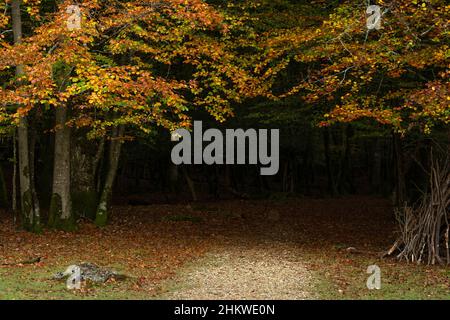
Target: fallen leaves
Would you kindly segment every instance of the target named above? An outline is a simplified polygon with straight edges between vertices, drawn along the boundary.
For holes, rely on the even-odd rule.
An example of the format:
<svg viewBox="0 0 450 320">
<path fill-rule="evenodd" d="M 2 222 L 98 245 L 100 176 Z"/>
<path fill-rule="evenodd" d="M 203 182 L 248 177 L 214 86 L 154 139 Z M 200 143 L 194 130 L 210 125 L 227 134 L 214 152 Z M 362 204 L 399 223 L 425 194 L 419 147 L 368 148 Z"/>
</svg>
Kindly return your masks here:
<svg viewBox="0 0 450 320">
<path fill-rule="evenodd" d="M 331 283 L 324 296 L 359 297 L 367 295 L 365 284 L 367 276 L 365 272 L 368 265 L 377 263 L 383 270 L 383 282 L 391 291 L 400 284 L 407 283 L 411 289 L 395 289 L 397 293 L 411 292 L 426 285 L 431 289 L 423 292 L 434 297 L 442 292 L 450 284 L 448 276 L 436 268 L 431 269 L 403 264 L 390 259 L 383 261 L 370 252 L 384 251 L 394 240 L 395 223 L 390 204 L 382 199 L 358 197 L 341 199 L 290 199 L 286 201 L 226 201 L 188 205 L 115 206 L 113 212 L 111 224 L 100 230 L 87 222 L 81 222 L 79 230 L 72 233 L 50 230 L 45 230 L 40 236 L 14 229 L 11 216 L 5 213 L 0 214 L 0 263 L 17 263 L 37 257 L 43 257 L 39 262 L 32 264 L 13 264 L 0 267 L 2 281 L 17 281 L 20 285 L 7 285 L 5 294 L 0 292 L 0 296 L 55 299 L 60 298 L 147 298 L 157 297 L 163 293 L 162 287 L 188 265 L 201 259 L 211 252 L 219 252 L 222 257 L 234 251 L 237 260 L 248 261 L 247 266 L 251 266 L 256 278 L 264 276 L 258 272 L 275 268 L 269 261 L 279 261 L 293 267 L 297 265 L 314 279 L 308 279 L 312 293 L 319 290 L 318 280 Z M 73 294 L 67 291 L 63 284 L 48 280 L 53 273 L 71 264 L 85 261 L 112 268 L 131 277 L 125 281 L 88 286 L 85 292 Z M 276 212 L 277 224 L 267 218 L 268 208 Z M 230 266 L 224 266 L 223 270 L 214 267 L 210 270 L 223 271 L 223 279 L 228 278 Z M 190 219 L 167 219 L 174 216 L 200 218 L 195 222 Z M 347 252 L 348 247 L 358 248 L 359 255 Z M 277 259 L 271 256 L 255 260 L 251 258 L 270 254 L 276 254 Z M 237 269 L 246 268 L 235 263 Z M 211 279 L 216 285 L 218 278 Z M 238 252 L 238 248 L 248 248 Z"/>
</svg>

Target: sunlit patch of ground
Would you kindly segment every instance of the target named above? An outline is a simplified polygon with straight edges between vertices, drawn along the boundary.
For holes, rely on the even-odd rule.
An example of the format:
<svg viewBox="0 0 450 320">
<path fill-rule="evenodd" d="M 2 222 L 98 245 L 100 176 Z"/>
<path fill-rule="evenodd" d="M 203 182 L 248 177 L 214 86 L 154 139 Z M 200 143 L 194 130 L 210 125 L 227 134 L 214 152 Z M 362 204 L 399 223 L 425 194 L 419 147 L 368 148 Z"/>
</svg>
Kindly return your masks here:
<svg viewBox="0 0 450 320">
<path fill-rule="evenodd" d="M 257 246 L 231 246 L 210 254 L 184 269 L 180 275 L 166 285 L 166 291 L 161 294 L 160 298 L 169 299 L 189 299 L 202 300 L 209 299 L 248 300 L 293 299 L 297 300 L 312 298 L 311 287 L 311 273 L 306 270 L 302 256 L 295 247 L 283 243 L 271 242 Z"/>
</svg>

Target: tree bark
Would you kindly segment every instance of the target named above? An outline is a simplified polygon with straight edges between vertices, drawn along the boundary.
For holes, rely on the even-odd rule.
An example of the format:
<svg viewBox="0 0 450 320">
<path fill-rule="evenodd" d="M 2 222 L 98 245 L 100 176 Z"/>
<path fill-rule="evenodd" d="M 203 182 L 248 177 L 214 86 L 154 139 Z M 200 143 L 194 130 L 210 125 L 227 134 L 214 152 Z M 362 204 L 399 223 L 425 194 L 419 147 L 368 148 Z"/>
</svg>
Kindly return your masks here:
<svg viewBox="0 0 450 320">
<path fill-rule="evenodd" d="M 329 129 L 325 127 L 323 134 L 323 138 L 325 153 L 325 158 L 328 182 L 328 190 L 331 195 L 332 195 L 336 194 L 334 178 L 332 168 L 331 161 L 330 140 L 330 136 Z"/>
<path fill-rule="evenodd" d="M 346 185 L 348 189 L 347 191 L 351 193 L 351 194 L 355 193 L 356 189 L 354 185 L 354 182 L 352 166 L 352 149 L 351 140 L 354 134 L 352 127 L 349 123 L 345 128 L 344 152 L 344 156 L 342 166 L 343 175 L 345 178 Z"/>
<path fill-rule="evenodd" d="M 374 147 L 375 149 L 373 155 L 373 164 L 372 177 L 372 181 L 373 191 L 377 193 L 381 193 L 381 175 L 382 169 L 381 171 L 382 163 L 382 142 L 380 137 L 376 138 Z"/>
<path fill-rule="evenodd" d="M 6 184 L 3 172 L 3 169 L 0 165 L 0 207 L 5 209 L 9 207 L 9 204 L 7 191 Z"/>
<path fill-rule="evenodd" d="M 183 173 L 188 185 L 192 198 L 193 201 L 196 202 L 198 200 L 194 182 L 193 181 L 190 176 L 185 165 L 182 166 Z"/>
<path fill-rule="evenodd" d="M 93 220 L 95 219 L 98 202 L 98 195 L 97 190 L 96 175 L 98 164 L 103 153 L 103 138 L 99 144 L 97 149 L 94 141 L 88 141 L 85 135 L 85 132 L 79 130 L 72 136 L 71 169 L 71 186 L 72 206 L 73 214 L 78 217 L 84 217 Z"/>
<path fill-rule="evenodd" d="M 395 202 L 396 206 L 401 207 L 405 206 L 406 196 L 405 168 L 403 146 L 402 140 L 400 135 L 394 132 L 393 138 L 395 158 L 396 180 L 395 187 L 396 185 L 395 192 Z"/>
<path fill-rule="evenodd" d="M 178 166 L 174 164 L 169 160 L 170 161 L 168 169 L 169 191 L 175 193 L 177 193 L 179 190 L 179 170 Z"/>
<path fill-rule="evenodd" d="M 111 202 L 112 191 L 114 182 L 116 177 L 119 162 L 122 143 L 123 143 L 122 138 L 124 134 L 124 127 L 122 124 L 121 126 L 114 128 L 112 138 L 110 145 L 109 156 L 109 165 L 99 203 L 96 214 L 95 224 L 101 227 L 106 225 L 108 221 Z"/>
<path fill-rule="evenodd" d="M 31 128 L 29 126 L 29 149 L 30 169 L 29 171 L 30 173 L 31 191 L 34 211 L 34 215 L 36 220 L 40 221 L 40 206 L 38 197 L 35 186 L 36 186 L 35 173 L 35 163 L 34 161 L 35 157 L 36 137 L 36 133 L 35 129 L 32 125 Z"/>
<path fill-rule="evenodd" d="M 13 137 L 13 167 L 12 188 L 12 201 L 13 221 L 14 225 L 16 225 L 17 213 L 17 132 L 18 131 L 14 130 Z"/>
<path fill-rule="evenodd" d="M 55 154 L 54 158 L 53 187 L 49 213 L 49 226 L 65 230 L 73 230 L 75 226 L 74 219 L 72 212 L 72 208 L 70 188 L 71 179 L 70 174 L 70 151 L 71 147 L 70 140 L 70 128 L 66 125 L 67 120 L 68 110 L 68 106 L 59 106 L 56 110 Z"/>
<path fill-rule="evenodd" d="M 28 121 L 26 116 L 21 116 L 19 120 L 18 131 L 17 129 L 18 139 L 19 176 L 22 226 L 27 230 L 34 232 L 40 231 L 40 222 L 39 215 L 35 215 L 37 208 L 33 207 L 37 204 L 33 200 L 33 188 L 30 171 L 30 163 L 35 160 L 30 158 L 28 135 Z M 22 37 L 22 24 L 20 8 L 21 2 L 20 0 L 13 0 L 11 4 L 12 26 L 14 39 L 14 43 L 17 44 L 21 43 Z M 18 65 L 16 68 L 16 76 L 21 77 L 24 73 L 23 65 Z"/>
<path fill-rule="evenodd" d="M 100 194 L 102 185 L 102 175 L 104 166 L 105 158 L 105 139 L 103 136 L 100 142 L 99 148 L 95 157 L 94 161 L 95 175 L 96 185 L 96 189 L 97 195 Z"/>
</svg>

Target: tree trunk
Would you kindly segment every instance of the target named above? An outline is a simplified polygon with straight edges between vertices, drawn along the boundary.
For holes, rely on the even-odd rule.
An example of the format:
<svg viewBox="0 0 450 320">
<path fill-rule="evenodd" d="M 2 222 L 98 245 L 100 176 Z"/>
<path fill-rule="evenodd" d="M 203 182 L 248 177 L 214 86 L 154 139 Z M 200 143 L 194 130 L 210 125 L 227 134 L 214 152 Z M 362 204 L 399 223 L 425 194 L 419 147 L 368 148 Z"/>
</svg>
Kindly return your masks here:
<svg viewBox="0 0 450 320">
<path fill-rule="evenodd" d="M 169 160 L 170 161 L 168 170 L 169 182 L 169 191 L 172 192 L 178 192 L 179 190 L 179 173 L 178 166 L 174 164 Z"/>
<path fill-rule="evenodd" d="M 285 160 L 283 166 L 283 171 L 282 182 L 281 191 L 283 192 L 287 192 L 288 187 L 287 183 L 288 179 L 288 170 L 289 164 L 288 160 Z"/>
<path fill-rule="evenodd" d="M 93 170 L 94 179 L 98 186 L 98 182 L 101 182 L 101 163 L 103 162 L 104 156 L 105 143 L 105 139 L 106 138 L 102 137 L 99 143 L 99 145 L 97 151 L 93 160 Z"/>
<path fill-rule="evenodd" d="M 30 173 L 31 191 L 34 211 L 34 215 L 36 220 L 40 221 L 40 206 L 35 186 L 36 186 L 35 173 L 35 161 L 34 163 L 35 156 L 36 136 L 36 132 L 34 127 L 32 127 L 31 130 L 29 138 L 29 149 L 30 169 Z"/>
<path fill-rule="evenodd" d="M 352 166 L 352 149 L 351 140 L 354 134 L 353 130 L 350 124 L 348 124 L 345 131 L 344 150 L 344 156 L 342 164 L 342 168 L 344 179 L 345 177 L 346 186 L 348 189 L 347 191 L 354 195 L 356 189 L 354 185 L 354 182 Z"/>
<path fill-rule="evenodd" d="M 13 221 L 14 225 L 16 225 L 17 215 L 17 132 L 18 131 L 14 130 L 13 137 L 13 167 L 12 188 L 12 201 Z"/>
<path fill-rule="evenodd" d="M 95 219 L 98 202 L 98 194 L 96 188 L 96 173 L 98 164 L 103 153 L 103 140 L 99 143 L 98 148 L 93 148 L 94 141 L 88 141 L 84 133 L 78 130 L 78 134 L 72 136 L 71 170 L 71 185 L 72 207 L 73 213 L 75 216 L 88 218 L 92 220 Z"/>
<path fill-rule="evenodd" d="M 102 138 L 94 160 L 95 175 L 96 187 L 96 191 L 97 195 L 99 195 L 101 191 L 102 183 L 102 174 L 104 170 L 105 156 L 105 140 L 106 140 L 103 136 Z"/>
<path fill-rule="evenodd" d="M 28 127 L 27 120 L 24 116 L 19 120 L 18 137 L 18 146 L 19 168 L 20 197 L 21 207 L 21 215 L 22 223 L 23 227 L 27 230 L 32 231 L 34 224 L 34 214 L 33 201 L 31 187 L 30 167 L 29 166 L 30 161 L 29 157 L 28 138 Z"/>
<path fill-rule="evenodd" d="M 117 173 L 120 156 L 122 142 L 121 139 L 124 133 L 124 126 L 122 125 L 113 129 L 113 134 L 112 139 L 110 144 L 109 157 L 109 165 L 99 203 L 96 214 L 95 224 L 98 226 L 104 226 L 107 224 L 109 215 L 111 200 L 113 186 Z"/>
<path fill-rule="evenodd" d="M 393 140 L 394 145 L 395 161 L 396 181 L 395 186 L 395 205 L 399 207 L 404 207 L 406 200 L 407 202 L 406 195 L 405 169 L 403 148 L 403 144 L 401 138 L 399 134 L 394 133 Z"/>
<path fill-rule="evenodd" d="M 7 191 L 6 184 L 4 176 L 2 167 L 0 165 L 0 207 L 5 209 L 9 207 L 8 195 Z"/>
<path fill-rule="evenodd" d="M 193 181 L 190 176 L 185 165 L 182 166 L 183 173 L 188 185 L 192 198 L 192 199 L 194 202 L 198 200 L 194 182 Z"/>
<path fill-rule="evenodd" d="M 323 137 L 325 153 L 325 158 L 328 182 L 328 190 L 331 195 L 337 194 L 336 193 L 335 188 L 335 184 L 333 174 L 331 162 L 330 140 L 330 134 L 328 128 L 325 128 L 324 132 L 323 133 Z"/>
<path fill-rule="evenodd" d="M 26 116 L 22 116 L 19 120 L 18 131 L 17 129 L 18 137 L 19 176 L 22 226 L 29 231 L 36 232 L 40 231 L 40 223 L 39 216 L 35 214 L 35 204 L 33 200 L 33 187 L 30 172 L 30 163 L 35 159 L 30 159 L 28 135 L 28 122 Z M 21 0 L 13 0 L 11 4 L 12 26 L 15 44 L 21 43 L 22 35 L 22 25 L 20 8 Z M 24 73 L 23 66 L 19 64 L 16 68 L 16 76 L 21 77 Z"/>
<path fill-rule="evenodd" d="M 377 193 L 380 193 L 381 189 L 381 183 L 382 179 L 381 175 L 382 159 L 382 143 L 381 138 L 377 138 L 376 137 L 374 149 L 375 148 L 373 155 L 373 162 L 372 179 L 372 183 L 373 191 Z"/>
<path fill-rule="evenodd" d="M 53 177 L 53 186 L 52 195 L 49 212 L 49 226 L 64 230 L 73 230 L 75 226 L 74 218 L 72 213 L 72 209 L 70 187 L 71 180 L 70 173 L 70 151 L 71 147 L 70 140 L 70 128 L 66 125 L 68 109 L 67 106 L 62 106 L 56 108 L 56 116 L 55 149 Z"/>
</svg>

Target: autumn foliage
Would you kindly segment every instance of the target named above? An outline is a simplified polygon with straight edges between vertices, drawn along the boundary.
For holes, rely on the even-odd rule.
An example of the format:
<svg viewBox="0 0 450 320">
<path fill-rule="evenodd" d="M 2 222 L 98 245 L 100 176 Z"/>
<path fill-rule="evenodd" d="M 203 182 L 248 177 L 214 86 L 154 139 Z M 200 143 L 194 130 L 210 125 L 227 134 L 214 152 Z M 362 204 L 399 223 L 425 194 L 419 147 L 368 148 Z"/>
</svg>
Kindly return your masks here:
<svg viewBox="0 0 450 320">
<path fill-rule="evenodd" d="M 28 213 L 23 216 L 28 225 L 41 225 L 39 197 L 35 189 L 35 144 L 40 136 L 54 134 L 53 178 L 49 225 L 60 228 L 53 215 L 73 225 L 72 197 L 74 172 L 89 171 L 87 175 L 96 177 L 82 192 L 94 192 L 92 217 L 100 227 L 106 225 L 123 142 L 139 138 L 146 142 L 180 127 L 190 127 L 195 117 L 201 116 L 220 126 L 235 116 L 237 109 L 256 105 L 253 117 L 259 125 L 268 113 L 260 105 L 266 106 L 289 104 L 292 108 L 269 110 L 281 116 L 268 119 L 269 125 L 290 124 L 296 131 L 300 121 L 304 127 L 324 128 L 324 146 L 313 150 L 326 153 L 320 165 L 308 164 L 313 169 L 326 167 L 331 193 L 335 191 L 328 127 L 345 123 L 345 150 L 337 176 L 339 180 L 349 172 L 351 123 L 370 124 L 394 134 L 396 139 L 413 134 L 428 136 L 435 128 L 447 130 L 450 121 L 449 32 L 450 7 L 445 0 L 418 1 L 414 0 L 373 1 L 381 10 L 381 29 L 367 28 L 367 3 L 362 1 L 344 1 L 329 3 L 325 1 L 272 1 L 136 0 L 120 1 L 86 0 L 76 4 L 80 14 L 71 9 L 73 1 L 29 0 L 1 0 L 0 8 L 0 133 L 18 140 L 14 163 L 22 184 L 19 196 L 21 210 Z M 74 154 L 79 161 L 92 157 L 82 165 L 72 162 Z M 400 165 L 395 174 L 405 180 Z M 311 140 L 303 153 L 307 154 L 314 144 Z M 396 153 L 397 164 L 402 163 L 401 152 Z M 285 181 L 292 162 L 285 165 Z"/>
<path fill-rule="evenodd" d="M 428 133 L 436 123 L 448 125 L 450 120 L 449 43 L 449 35 L 448 26 L 450 14 L 450 6 L 444 1 L 380 1 L 374 2 L 381 7 L 381 30 L 369 30 L 366 25 L 366 4 L 358 1 L 346 1 L 342 4 L 320 23 L 308 28 L 300 28 L 280 33 L 266 42 L 267 48 L 273 48 L 267 61 L 259 67 L 265 69 L 275 57 L 279 64 L 270 68 L 273 78 L 280 71 L 295 63 L 303 65 L 305 70 L 297 85 L 285 90 L 280 96 L 300 95 L 308 104 L 322 105 L 324 120 L 319 124 L 323 126 L 338 122 L 349 122 L 364 118 L 370 118 L 404 133 L 414 127 Z"/>
</svg>

